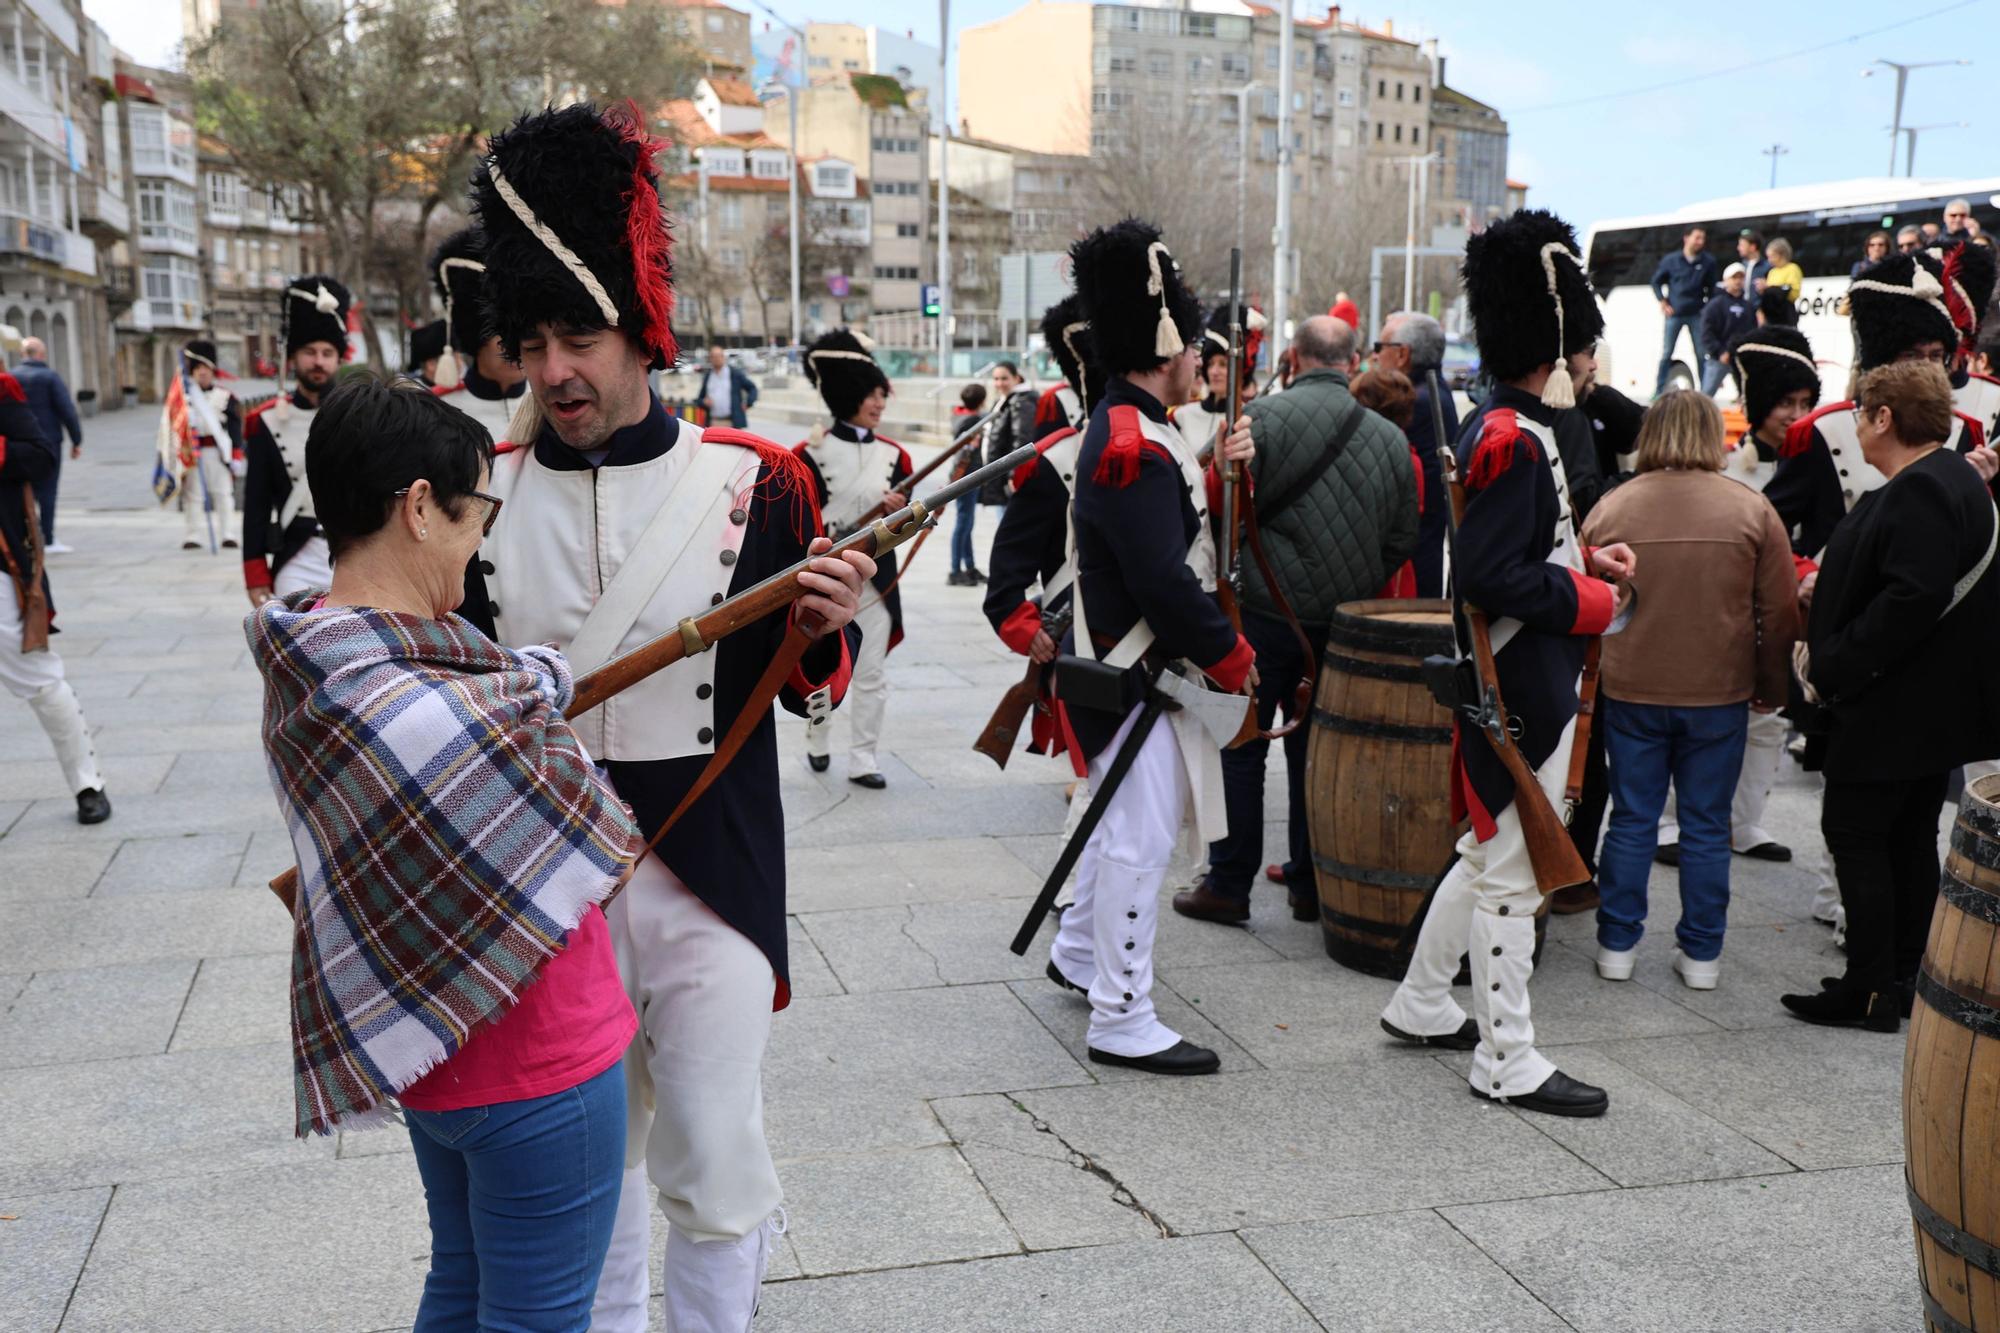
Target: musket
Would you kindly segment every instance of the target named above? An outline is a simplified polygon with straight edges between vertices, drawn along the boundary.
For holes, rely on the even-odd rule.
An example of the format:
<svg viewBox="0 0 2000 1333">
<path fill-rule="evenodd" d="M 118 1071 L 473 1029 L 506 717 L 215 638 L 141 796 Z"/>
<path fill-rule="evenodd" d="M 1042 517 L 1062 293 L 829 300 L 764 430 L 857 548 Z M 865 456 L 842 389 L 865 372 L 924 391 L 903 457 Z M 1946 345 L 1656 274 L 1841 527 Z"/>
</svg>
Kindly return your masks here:
<svg viewBox="0 0 2000 1333">
<path fill-rule="evenodd" d="M 1501 695 L 1487 614 L 1461 596 L 1455 599 L 1471 642 L 1479 697 L 1475 705 L 1462 710 L 1463 717 L 1479 729 L 1515 784 L 1514 808 L 1521 825 L 1537 887 L 1545 895 L 1590 881 L 1591 874 L 1528 761 L 1516 743 L 1512 722 Z M 1438 451 L 1447 486 L 1446 534 L 1456 578 L 1457 532 L 1467 500 L 1453 450 L 1443 439 L 1438 379 L 1432 374 L 1433 411 L 1437 413 Z"/>
<path fill-rule="evenodd" d="M 907 500 L 914 492 L 916 486 L 946 462 L 960 454 L 978 432 L 1008 405 L 1004 403 L 982 415 L 956 433 L 952 441 L 945 449 L 906 479 L 892 488 L 892 492 Z M 852 525 L 856 528 L 869 524 L 889 512 L 884 499 Z"/>
<path fill-rule="evenodd" d="M 1021 680 L 1010 686 L 972 748 L 992 759 L 1000 768 L 1005 768 L 1025 719 L 1031 709 L 1042 707 L 1041 697 L 1043 684 L 1049 664 L 1031 658 Z M 1060 643 L 1070 624 L 1070 614 L 1066 610 L 1043 624 L 1042 628 L 1052 641 Z"/>
<path fill-rule="evenodd" d="M 45 557 L 42 547 L 39 516 L 31 485 L 23 481 L 21 490 L 29 559 L 27 569 L 22 569 L 4 536 L 0 534 L 0 564 L 16 586 L 22 626 L 20 650 L 24 653 L 44 651 L 48 648 L 49 612 L 44 580 Z"/>
<path fill-rule="evenodd" d="M 1023 464 L 1035 451 L 1031 444 L 949 483 L 923 501 L 912 501 L 903 508 L 836 541 L 828 551 L 805 558 L 716 605 L 702 615 L 681 620 L 676 629 L 651 640 L 577 679 L 565 717 L 573 720 L 648 677 L 684 659 L 705 652 L 722 639 L 792 605 L 808 592 L 798 579 L 818 559 L 857 550 L 876 558 L 897 548 L 936 522 L 936 513 L 961 495 Z M 269 887 L 290 910 L 295 900 L 299 872 L 293 866 L 271 881 Z"/>
</svg>

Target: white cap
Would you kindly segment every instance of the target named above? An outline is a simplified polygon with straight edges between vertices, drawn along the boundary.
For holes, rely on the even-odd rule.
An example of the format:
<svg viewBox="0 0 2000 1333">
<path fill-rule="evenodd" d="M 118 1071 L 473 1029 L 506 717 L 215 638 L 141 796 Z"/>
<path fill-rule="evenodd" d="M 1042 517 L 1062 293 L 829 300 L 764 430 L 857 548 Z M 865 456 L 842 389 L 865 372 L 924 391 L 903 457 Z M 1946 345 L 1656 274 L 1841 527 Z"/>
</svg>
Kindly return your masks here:
<svg viewBox="0 0 2000 1333">
<path fill-rule="evenodd" d="M 1741 262 L 1731 262 L 1723 272 L 1723 277 L 1741 276 L 1747 273 L 1746 267 Z"/>
</svg>

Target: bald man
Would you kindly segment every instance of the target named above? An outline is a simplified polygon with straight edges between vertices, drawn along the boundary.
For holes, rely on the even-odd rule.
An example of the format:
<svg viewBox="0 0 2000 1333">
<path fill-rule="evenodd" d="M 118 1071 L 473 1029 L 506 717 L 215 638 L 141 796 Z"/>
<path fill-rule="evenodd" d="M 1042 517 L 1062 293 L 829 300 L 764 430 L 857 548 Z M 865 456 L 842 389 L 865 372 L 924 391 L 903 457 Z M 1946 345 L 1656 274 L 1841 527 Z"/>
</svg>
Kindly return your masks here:
<svg viewBox="0 0 2000 1333">
<path fill-rule="evenodd" d="M 33 486 L 47 553 L 64 553 L 71 549 L 55 541 L 55 519 L 61 457 L 61 442 L 65 431 L 72 443 L 71 458 L 81 457 L 82 437 L 80 422 L 71 394 L 61 375 L 49 366 L 44 340 L 31 336 L 22 342 L 22 357 L 13 370 L 31 412 L 54 453 L 57 466 Z"/>
</svg>

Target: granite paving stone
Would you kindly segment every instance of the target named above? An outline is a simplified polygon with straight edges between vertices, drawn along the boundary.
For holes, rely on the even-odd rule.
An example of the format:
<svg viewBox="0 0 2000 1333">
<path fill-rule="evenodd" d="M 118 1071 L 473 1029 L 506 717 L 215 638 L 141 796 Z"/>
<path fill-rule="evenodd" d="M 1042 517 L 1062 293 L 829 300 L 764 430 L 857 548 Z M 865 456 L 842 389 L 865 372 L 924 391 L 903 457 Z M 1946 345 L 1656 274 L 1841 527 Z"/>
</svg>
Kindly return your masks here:
<svg viewBox="0 0 2000 1333">
<path fill-rule="evenodd" d="M 1430 1333 L 1554 1333 L 1571 1327 L 1521 1286 L 1504 1269 L 1435 1211 L 1423 1210 L 1243 1230 L 1243 1241 L 1327 1329 L 1381 1330 L 1420 1329 Z"/>
<path fill-rule="evenodd" d="M 247 889 L 127 896 L 67 903 L 60 912 L 15 913 L 10 930 L 0 933 L 0 970 L 10 971 L 82 967 L 165 958 L 194 958 L 270 952 L 289 948 L 292 923 L 267 889 Z"/>
<path fill-rule="evenodd" d="M 1021 1244 L 956 1149 L 947 1144 L 923 1148 L 790 1161 L 780 1171 L 789 1219 L 787 1235 L 805 1273 L 819 1275 L 970 1259 L 1019 1252 Z"/>
<path fill-rule="evenodd" d="M 1878 1166 L 1516 1201 L 1441 1210 L 1446 1218 L 1580 1333 L 1652 1333 L 1664 1329 L 1918 1330 L 1923 1326 L 1901 1166 Z"/>
<path fill-rule="evenodd" d="M 109 1186 L 26 1196 L 0 1195 L 0 1241 L 0 1325 L 12 1333 L 52 1333 L 58 1329 L 113 1192 Z"/>
<path fill-rule="evenodd" d="M 1121 1066 L 1093 1063 L 1088 1060 L 1088 1027 L 1090 1011 L 1085 997 L 1042 978 L 1011 983 L 1012 990 L 1096 1082 L 1149 1081 L 1154 1076 Z M 1259 1062 L 1208 1019 L 1200 1008 L 1189 1003 L 1163 981 L 1155 983 L 1155 1008 L 1161 1022 L 1190 1041 L 1217 1052 L 1223 1073 L 1262 1068 Z M 1030 955 L 1046 962 L 1046 952 Z"/>
<path fill-rule="evenodd" d="M 9 836 L 0 839 L 0 904 L 26 904 L 87 897 L 118 850 L 119 843 L 113 838 L 34 842 Z M 44 914 L 57 909 L 41 909 Z"/>
<path fill-rule="evenodd" d="M 0 1019 L 0 1069 L 164 1053 L 185 1004 L 196 963 L 181 959 L 72 970 L 49 970 L 36 973 Z"/>
<path fill-rule="evenodd" d="M 126 840 L 92 891 L 93 898 L 129 894 L 230 888 L 236 878 L 251 836 L 246 833 L 189 833 L 170 837 Z"/>
<path fill-rule="evenodd" d="M 1189 967 L 1161 959 L 1160 979 L 1182 997 L 1199 1002 L 1199 1012 L 1266 1067 L 1301 1068 L 1349 1061 L 1385 1053 L 1403 1054 L 1382 1031 L 1376 1019 L 1393 992 L 1394 984 L 1340 966 L 1323 957 L 1315 960 Z"/>
<path fill-rule="evenodd" d="M 228 957 L 213 957 L 202 960 L 173 1034 L 171 1052 L 290 1042 L 290 956 L 287 952 Z"/>
<path fill-rule="evenodd" d="M 1025 912 L 1026 899 L 998 901 L 957 903 L 920 903 L 907 906 L 802 915 L 800 919 L 847 991 L 854 992 L 1015 980 L 1043 974 L 1047 954 L 1033 949 L 1019 958 L 1006 947 Z"/>
</svg>

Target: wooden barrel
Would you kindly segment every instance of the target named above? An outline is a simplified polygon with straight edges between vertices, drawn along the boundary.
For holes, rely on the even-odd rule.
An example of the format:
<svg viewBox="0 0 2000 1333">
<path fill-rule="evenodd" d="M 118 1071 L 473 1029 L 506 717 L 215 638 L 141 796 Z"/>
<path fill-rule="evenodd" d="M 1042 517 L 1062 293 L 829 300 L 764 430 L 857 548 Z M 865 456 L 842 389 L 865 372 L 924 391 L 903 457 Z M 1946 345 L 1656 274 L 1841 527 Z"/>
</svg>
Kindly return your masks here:
<svg viewBox="0 0 2000 1333">
<path fill-rule="evenodd" d="M 1312 714 L 1306 781 L 1308 818 L 1326 951 L 1336 962 L 1375 975 L 1401 977 L 1409 959 L 1398 943 L 1430 886 L 1449 861 L 1456 836 L 1449 801 L 1450 715 L 1429 693 L 1419 673 L 1423 657 L 1453 651 L 1449 603 L 1441 600 L 1369 600 L 1338 607 L 1324 649 Z"/>
<path fill-rule="evenodd" d="M 1907 1185 L 1928 1327 L 1938 1333 L 2000 1330 L 2000 774 L 1969 783 L 1960 805 L 1917 987 L 1904 1064 L 1904 1115 Z"/>
</svg>

